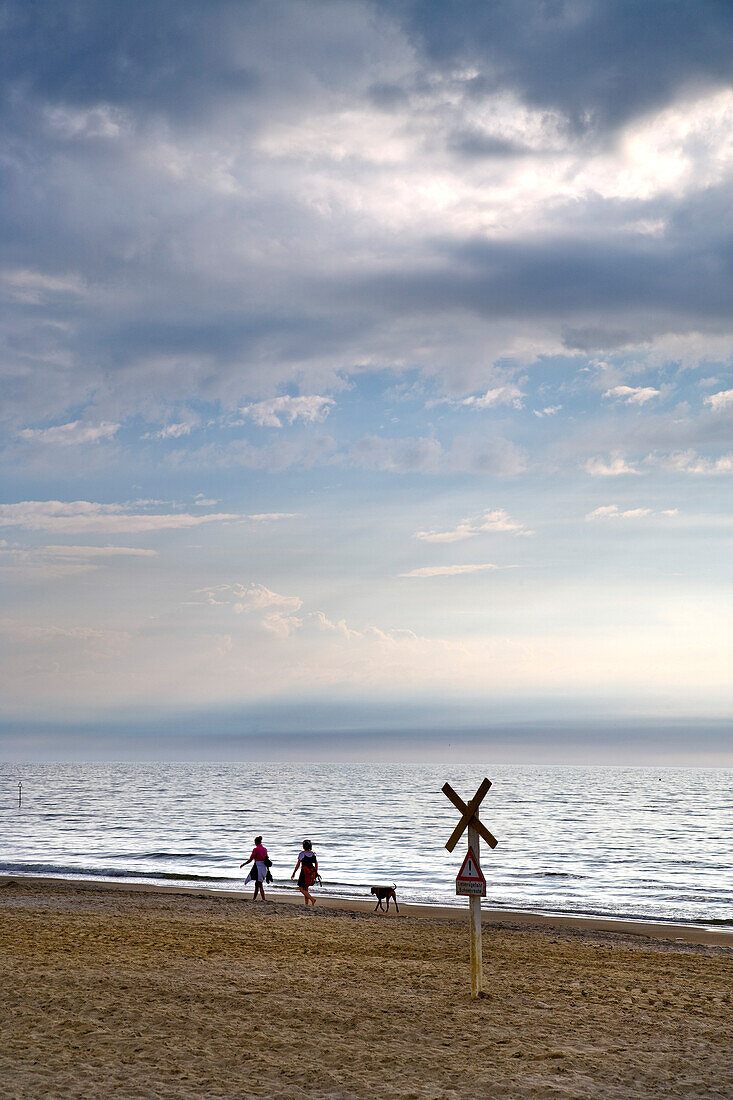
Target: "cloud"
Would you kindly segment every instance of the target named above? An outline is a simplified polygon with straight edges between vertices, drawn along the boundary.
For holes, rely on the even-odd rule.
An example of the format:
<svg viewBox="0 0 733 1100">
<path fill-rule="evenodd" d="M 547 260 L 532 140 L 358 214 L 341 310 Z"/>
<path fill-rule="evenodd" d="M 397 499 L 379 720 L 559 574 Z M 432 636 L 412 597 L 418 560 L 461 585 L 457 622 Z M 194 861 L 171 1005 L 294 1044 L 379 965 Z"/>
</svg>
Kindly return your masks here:
<svg viewBox="0 0 733 1100">
<path fill-rule="evenodd" d="M 132 504 L 104 504 L 86 501 L 76 501 L 64 502 L 51 500 L 47 501 L 24 501 L 13 504 L 0 504 L 0 526 L 11 526 L 29 530 L 44 530 L 75 533 L 84 532 L 136 533 L 169 529 L 185 529 L 209 523 L 238 521 L 247 518 L 239 514 L 221 513 L 204 514 L 136 512 Z"/>
<path fill-rule="evenodd" d="M 652 398 L 659 396 L 660 390 L 649 387 L 631 387 L 627 385 L 618 385 L 604 392 L 604 398 L 614 397 L 623 400 L 627 404 L 643 405 Z"/>
<path fill-rule="evenodd" d="M 244 404 L 246 420 L 271 427 L 322 420 L 331 406 L 321 393 L 367 372 L 413 368 L 474 409 L 519 409 L 526 389 L 491 381 L 501 360 L 530 365 L 564 347 L 635 342 L 647 350 L 666 337 L 721 340 L 730 327 L 724 239 L 728 224 L 730 95 L 721 89 L 720 45 L 709 29 L 728 25 L 711 1 L 696 21 L 665 11 L 657 22 L 674 65 L 627 6 L 611 15 L 603 3 L 533 9 L 528 23 L 519 4 L 504 5 L 501 18 L 476 10 L 450 13 L 450 47 L 435 37 L 444 15 L 419 11 L 419 5 L 312 4 L 308 21 L 299 5 L 277 1 L 268 19 L 262 5 L 149 4 L 130 22 L 108 4 L 44 5 L 42 14 L 9 0 L 3 125 L 8 153 L 0 234 L 8 255 L 7 355 L 2 366 L 8 416 L 20 429 L 45 417 L 124 423 L 135 415 L 165 425 L 162 438 L 185 440 L 183 404 L 204 403 L 226 422 Z M 644 77 L 629 43 L 642 40 L 653 71 Z M 556 68 L 570 41 L 580 42 L 570 73 Z M 675 26 L 696 51 L 694 64 L 666 28 Z"/>
<path fill-rule="evenodd" d="M 723 391 L 704 397 L 704 404 L 708 405 L 716 412 L 721 411 L 733 405 L 733 389 Z"/>
<path fill-rule="evenodd" d="M 431 543 L 452 543 L 471 538 L 483 533 L 494 532 L 528 535 L 533 533 L 525 528 L 523 524 L 515 522 L 504 509 L 488 510 L 463 520 L 453 529 L 445 531 L 416 531 L 414 537 Z"/>
<path fill-rule="evenodd" d="M 33 552 L 52 557 L 77 558 L 87 558 L 91 559 L 122 556 L 143 557 L 157 557 L 156 550 L 130 547 L 107 546 L 49 545 L 37 548 Z"/>
<path fill-rule="evenodd" d="M 585 516 L 586 521 L 615 519 L 628 520 L 640 519 L 650 517 L 675 517 L 680 513 L 677 508 L 654 511 L 650 508 L 640 507 L 622 510 L 615 504 L 599 506 Z"/>
<path fill-rule="evenodd" d="M 102 422 L 95 424 L 84 424 L 79 421 L 73 421 L 65 424 L 43 429 L 23 429 L 17 434 L 26 441 L 52 445 L 77 445 L 85 443 L 94 443 L 113 438 L 122 426 L 118 423 Z"/>
<path fill-rule="evenodd" d="M 0 546 L 0 569 L 31 579 L 56 579 L 96 571 L 108 560 L 120 558 L 156 558 L 158 553 L 154 550 L 130 547 L 106 546 L 51 545 L 29 548 Z"/>
<path fill-rule="evenodd" d="M 613 504 L 598 507 L 586 515 L 586 520 L 601 519 L 631 519 L 642 518 L 651 515 L 651 509 L 647 508 L 638 508 L 621 511 L 617 505 Z"/>
<path fill-rule="evenodd" d="M 592 476 L 606 477 L 613 476 L 618 476 L 630 474 L 634 475 L 639 474 L 639 470 L 630 465 L 622 455 L 617 453 L 613 455 L 608 459 L 600 457 L 594 457 L 587 460 L 584 465 L 585 470 Z"/>
<path fill-rule="evenodd" d="M 461 401 L 461 405 L 482 409 L 489 408 L 505 404 L 517 409 L 522 408 L 524 394 L 516 385 L 508 384 L 499 387 L 487 389 L 482 396 L 470 396 Z"/>
<path fill-rule="evenodd" d="M 168 439 L 178 439 L 183 437 L 189 435 L 195 426 L 195 422 L 191 421 L 186 422 L 172 423 L 165 426 L 156 432 L 152 433 L 147 433 L 143 438 Z"/>
<path fill-rule="evenodd" d="M 498 9 L 488 5 L 451 5 L 448 20 L 445 4 L 406 4 L 411 30 L 439 71 L 450 76 L 479 102 L 496 88 L 511 87 L 529 104 L 559 112 L 575 130 L 603 134 L 638 116 L 653 111 L 688 87 L 726 84 L 729 79 L 729 64 L 724 43 L 730 40 L 733 18 L 728 7 L 709 0 L 693 5 L 662 6 L 651 29 L 641 8 L 633 4 L 609 4 L 596 0 L 580 5 L 528 5 L 521 0 L 509 0 Z"/>
<path fill-rule="evenodd" d="M 61 296 L 76 296 L 84 293 L 85 287 L 82 279 L 77 274 L 48 274 L 41 271 L 25 270 L 4 271 L 0 277 L 11 299 L 27 305 L 37 305 Z"/>
<path fill-rule="evenodd" d="M 471 564 L 425 567 L 417 568 L 408 572 L 399 574 L 400 577 L 411 578 L 426 578 L 440 576 L 453 576 L 488 571 L 494 571 L 501 568 L 495 564 L 485 563 L 478 564 Z"/>
<path fill-rule="evenodd" d="M 365 435 L 346 451 L 334 456 L 331 460 L 334 464 L 399 473 L 418 473 L 426 475 L 443 475 L 447 473 L 465 472 L 480 476 L 512 477 L 524 471 L 527 465 L 526 452 L 514 443 L 499 436 L 456 436 L 446 447 L 435 437 L 403 438 L 389 438 L 377 435 Z"/>
<path fill-rule="evenodd" d="M 270 513 L 259 513 L 249 514 L 245 517 L 250 521 L 260 523 L 268 523 L 296 517 L 299 513 L 279 512 L 274 512 Z"/>
<path fill-rule="evenodd" d="M 548 406 L 540 410 L 533 410 L 535 417 L 541 418 L 551 416 L 555 414 L 562 409 L 563 405 L 556 405 L 552 406 Z"/>
<path fill-rule="evenodd" d="M 286 609 L 296 611 L 302 607 L 302 600 L 294 596 L 286 596 L 273 591 L 258 583 L 251 582 L 247 585 L 237 584 L 231 586 L 231 591 L 235 601 L 234 608 L 237 613 L 275 609 L 280 610 Z"/>
<path fill-rule="evenodd" d="M 366 469 L 373 469 L 404 473 L 410 472 L 437 473 L 446 467 L 442 444 L 434 438 L 400 439 L 391 439 L 375 435 L 365 435 L 353 445 L 348 453 L 340 458 L 343 463 Z"/>
<path fill-rule="evenodd" d="M 225 443 L 217 443 L 190 450 L 173 451 L 169 456 L 169 462 L 175 469 L 230 468 L 242 468 L 277 472 L 287 470 L 295 466 L 304 469 L 327 465 L 337 462 L 346 464 L 346 456 L 337 454 L 337 442 L 332 436 L 319 433 L 310 434 L 306 437 L 297 439 L 281 439 L 258 447 L 247 440 L 236 440 Z"/>
<path fill-rule="evenodd" d="M 698 475 L 711 476 L 726 474 L 733 472 L 733 452 L 722 455 L 717 458 L 710 458 L 700 455 L 693 449 L 688 449 L 683 451 L 675 452 L 666 455 L 650 454 L 644 461 L 650 466 L 655 466 L 668 471 Z"/>
<path fill-rule="evenodd" d="M 293 397 L 283 396 L 273 398 L 240 408 L 241 414 L 251 419 L 260 426 L 281 428 L 284 422 L 292 424 L 299 419 L 309 423 L 323 421 L 335 403 L 334 399 L 324 396 L 313 395 L 309 396 Z"/>
<path fill-rule="evenodd" d="M 236 614 L 255 616 L 260 626 L 270 633 L 280 638 L 286 638 L 302 627 L 303 619 L 296 614 L 303 606 L 302 600 L 295 596 L 287 596 L 276 592 L 257 582 L 224 584 L 197 590 L 197 594 L 205 593 L 210 606 L 231 606 Z"/>
</svg>

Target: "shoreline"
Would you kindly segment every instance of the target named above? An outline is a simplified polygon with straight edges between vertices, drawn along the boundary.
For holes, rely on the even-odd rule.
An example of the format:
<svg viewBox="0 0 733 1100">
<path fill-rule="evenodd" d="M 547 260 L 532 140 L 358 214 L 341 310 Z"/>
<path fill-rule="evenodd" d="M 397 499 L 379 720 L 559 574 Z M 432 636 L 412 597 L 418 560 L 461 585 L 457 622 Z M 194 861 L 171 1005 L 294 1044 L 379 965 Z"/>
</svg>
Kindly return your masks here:
<svg viewBox="0 0 733 1100">
<path fill-rule="evenodd" d="M 611 922 L 541 922 L 536 914 L 484 914 L 484 990 L 478 999 L 470 996 L 467 922 L 460 910 L 407 905 L 399 913 L 371 913 L 371 901 L 326 899 L 313 909 L 278 895 L 263 905 L 243 893 L 16 876 L 0 880 L 0 1077 L 11 1100 L 98 1100 L 164 1097 L 168 1100 L 231 1100 L 232 1096 L 266 1100 L 371 1100 L 376 1092 L 413 1100 L 545 1100 L 551 1096 L 658 1100 L 733 1097 L 733 951 L 727 946 L 669 940 L 670 930 Z"/>
<path fill-rule="evenodd" d="M 697 925 L 632 918 L 616 918 L 570 914 L 555 914 L 525 910 L 482 908 L 482 924 L 510 928 L 552 928 L 583 933 L 608 933 L 681 943 L 699 944 L 733 949 L 733 928 L 726 930 Z M 24 884 L 33 887 L 55 884 L 82 891 L 104 890 L 138 894 L 162 894 L 244 901 L 251 900 L 249 890 L 219 889 L 191 886 L 81 879 L 58 876 L 1 875 L 0 888 Z M 390 910 L 389 918 L 422 920 L 465 921 L 468 912 L 467 908 L 401 902 L 398 915 Z M 373 899 L 319 897 L 317 907 L 344 912 L 370 914 L 374 909 Z M 303 909 L 303 903 L 299 896 L 270 889 L 267 903 L 291 905 Z"/>
</svg>

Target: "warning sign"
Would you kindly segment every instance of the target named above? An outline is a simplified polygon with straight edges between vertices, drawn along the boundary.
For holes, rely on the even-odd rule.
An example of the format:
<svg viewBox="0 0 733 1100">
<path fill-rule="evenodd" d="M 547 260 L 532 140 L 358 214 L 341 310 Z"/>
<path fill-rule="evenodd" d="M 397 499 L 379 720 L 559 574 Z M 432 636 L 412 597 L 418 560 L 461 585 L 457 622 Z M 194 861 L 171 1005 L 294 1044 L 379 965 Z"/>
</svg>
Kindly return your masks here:
<svg viewBox="0 0 733 1100">
<path fill-rule="evenodd" d="M 469 846 L 467 854 L 456 878 L 456 895 L 471 895 L 486 896 L 486 881 L 473 851 Z"/>
</svg>

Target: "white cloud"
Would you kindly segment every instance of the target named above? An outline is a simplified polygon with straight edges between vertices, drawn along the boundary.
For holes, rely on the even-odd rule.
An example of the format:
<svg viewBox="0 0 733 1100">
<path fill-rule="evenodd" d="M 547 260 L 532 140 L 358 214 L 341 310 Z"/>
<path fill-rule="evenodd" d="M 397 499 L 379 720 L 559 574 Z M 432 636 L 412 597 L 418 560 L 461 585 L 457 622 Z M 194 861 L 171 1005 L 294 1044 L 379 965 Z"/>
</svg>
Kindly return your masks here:
<svg viewBox="0 0 733 1100">
<path fill-rule="evenodd" d="M 64 627 L 55 625 L 41 626 L 28 624 L 10 619 L 0 620 L 0 632 L 20 640 L 31 641 L 51 642 L 59 639 L 72 639 L 84 642 L 98 643 L 107 640 L 114 642 L 121 640 L 127 640 L 131 637 L 128 632 L 112 630 L 104 630 L 83 626 Z"/>
<path fill-rule="evenodd" d="M 683 451 L 675 452 L 665 455 L 651 454 L 644 460 L 646 464 L 671 471 L 701 475 L 719 475 L 733 472 L 733 451 L 723 455 L 716 459 L 711 459 L 700 455 L 693 449 L 688 449 Z"/>
<path fill-rule="evenodd" d="M 275 609 L 298 611 L 302 606 L 302 600 L 295 596 L 287 596 L 276 592 L 259 583 L 251 582 L 246 585 L 236 584 L 230 587 L 235 600 L 234 609 L 237 613 Z"/>
<path fill-rule="evenodd" d="M 17 434 L 26 441 L 33 441 L 45 444 L 74 445 L 85 443 L 95 443 L 101 440 L 113 438 L 119 430 L 121 424 L 103 421 L 98 424 L 85 424 L 80 421 L 73 421 L 68 423 L 43 429 L 23 429 Z"/>
<path fill-rule="evenodd" d="M 414 537 L 426 541 L 436 543 L 452 543 L 474 537 L 482 533 L 493 532 L 511 533 L 517 535 L 529 535 L 533 533 L 525 528 L 523 524 L 515 522 L 504 509 L 488 510 L 463 520 L 454 529 L 445 531 L 421 531 L 415 532 Z"/>
<path fill-rule="evenodd" d="M 109 546 L 51 545 L 30 548 L 10 547 L 0 544 L 0 566 L 3 570 L 28 579 L 56 579 L 95 571 L 108 559 L 123 557 L 142 558 L 158 557 L 155 550 L 130 547 Z"/>
<path fill-rule="evenodd" d="M 309 423 L 323 421 L 336 401 L 326 396 L 312 395 L 299 397 L 281 396 L 242 407 L 240 412 L 260 426 L 281 428 L 284 422 L 292 424 L 299 419 Z"/>
<path fill-rule="evenodd" d="M 14 526 L 29 530 L 44 530 L 70 532 L 107 532 L 119 534 L 134 533 L 167 529 L 183 529 L 208 523 L 237 521 L 247 518 L 239 514 L 217 513 L 194 515 L 187 513 L 149 513 L 132 511 L 133 504 L 103 504 L 85 501 L 23 501 L 18 503 L 0 505 L 0 526 Z"/>
<path fill-rule="evenodd" d="M 721 391 L 704 398 L 704 403 L 709 406 L 715 411 L 720 411 L 730 406 L 733 406 L 733 389 Z"/>
<path fill-rule="evenodd" d="M 533 410 L 535 417 L 541 418 L 551 416 L 555 414 L 562 409 L 562 405 L 547 406 L 541 410 Z"/>
<path fill-rule="evenodd" d="M 249 514 L 245 517 L 252 522 L 263 523 L 277 521 L 296 517 L 299 513 L 286 513 L 269 513 Z"/>
<path fill-rule="evenodd" d="M 83 280 L 75 274 L 53 275 L 30 269 L 15 269 L 3 272 L 1 277 L 7 288 L 11 298 L 22 303 L 35 305 L 59 295 L 81 295 L 85 288 Z"/>
<path fill-rule="evenodd" d="M 438 440 L 428 437 L 413 439 L 408 438 L 392 439 L 374 435 L 367 435 L 357 441 L 346 456 L 341 459 L 344 463 L 362 468 L 401 472 L 437 473 L 449 467 L 448 461 Z"/>
<path fill-rule="evenodd" d="M 399 574 L 400 577 L 411 578 L 426 578 L 440 576 L 451 576 L 467 574 L 479 572 L 494 571 L 501 567 L 490 563 L 480 563 L 478 564 L 470 564 L 446 566 L 423 567 L 415 569 L 405 573 Z"/>
<path fill-rule="evenodd" d="M 495 388 L 490 388 L 481 396 L 471 396 L 462 400 L 459 404 L 480 409 L 484 409 L 506 404 L 518 409 L 522 408 L 524 394 L 516 385 L 506 384 Z"/>
<path fill-rule="evenodd" d="M 117 556 L 150 557 L 157 557 L 156 550 L 130 547 L 107 546 L 99 547 L 95 546 L 57 545 L 50 545 L 38 548 L 34 551 L 49 556 L 63 557 L 98 558 Z"/>
<path fill-rule="evenodd" d="M 666 509 L 655 512 L 648 508 L 638 508 L 622 510 L 615 504 L 598 507 L 586 515 L 585 519 L 589 521 L 600 519 L 634 519 L 652 516 L 659 516 L 672 517 L 678 515 L 678 509 Z"/>
<path fill-rule="evenodd" d="M 631 387 L 627 385 L 618 385 L 605 391 L 603 395 L 604 398 L 614 398 L 623 399 L 626 404 L 631 404 L 642 405 L 653 398 L 659 396 L 660 390 L 649 387 Z"/>
<path fill-rule="evenodd" d="M 586 515 L 586 520 L 601 519 L 632 519 L 645 517 L 651 514 L 650 508 L 638 508 L 621 511 L 617 505 L 613 504 L 598 507 Z"/>
<path fill-rule="evenodd" d="M 195 425 L 193 422 L 180 422 L 166 425 L 158 431 L 153 433 L 149 433 L 143 438 L 170 439 L 177 439 L 189 435 Z"/>
<path fill-rule="evenodd" d="M 303 626 L 303 619 L 296 616 L 277 613 L 273 613 L 263 617 L 262 622 L 262 627 L 279 638 L 285 638 L 289 637 Z"/>
<path fill-rule="evenodd" d="M 626 459 L 619 453 L 615 453 L 607 460 L 601 457 L 594 457 L 587 460 L 584 466 L 585 470 L 592 476 L 607 477 L 631 474 L 638 475 L 640 471 L 627 463 Z"/>
<path fill-rule="evenodd" d="M 257 582 L 250 582 L 245 584 L 239 583 L 218 585 L 197 590 L 197 594 L 206 593 L 209 606 L 231 606 L 235 613 L 255 616 L 260 626 L 277 637 L 287 638 L 302 627 L 303 619 L 296 614 L 302 607 L 302 600 L 296 596 L 289 596 L 278 593 Z"/>
<path fill-rule="evenodd" d="M 104 103 L 90 108 L 81 108 L 65 106 L 47 107 L 44 112 L 47 124 L 62 137 L 67 139 L 90 138 L 116 139 L 131 126 L 128 115 L 119 108 Z"/>
</svg>

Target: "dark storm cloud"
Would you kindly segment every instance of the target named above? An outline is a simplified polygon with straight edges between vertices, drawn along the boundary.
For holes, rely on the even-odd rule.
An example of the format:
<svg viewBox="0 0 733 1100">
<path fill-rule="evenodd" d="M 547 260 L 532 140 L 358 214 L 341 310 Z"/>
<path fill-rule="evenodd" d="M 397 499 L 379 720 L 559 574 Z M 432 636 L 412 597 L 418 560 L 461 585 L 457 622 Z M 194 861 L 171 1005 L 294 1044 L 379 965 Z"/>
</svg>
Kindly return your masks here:
<svg viewBox="0 0 733 1100">
<path fill-rule="evenodd" d="M 559 109 L 578 124 L 613 125 L 672 99 L 678 90 L 730 80 L 733 7 L 725 0 L 614 0 L 432 0 L 428 3 L 397 0 L 366 5 L 385 18 L 401 21 L 414 45 L 423 49 L 428 66 L 478 70 L 467 78 L 467 93 L 477 98 L 498 88 L 513 88 L 527 102 Z M 180 117 L 204 112 L 222 100 L 256 94 L 264 79 L 253 57 L 243 60 L 243 42 L 260 28 L 268 12 L 255 1 L 128 0 L 123 4 L 69 0 L 25 0 L 3 4 L 3 67 L 9 87 L 31 97 L 84 106 L 102 101 Z M 326 46 L 331 35 L 326 24 L 347 21 L 348 3 L 310 10 L 321 25 Z M 388 108 L 403 100 L 404 93 L 395 82 L 377 81 L 370 86 L 373 99 Z M 348 58 L 334 54 L 329 59 L 334 75 Z M 283 24 L 283 57 L 293 45 Z M 287 8 L 269 8 L 270 18 L 276 22 Z"/>
<path fill-rule="evenodd" d="M 500 88 L 511 88 L 530 104 L 558 109 L 579 129 L 613 127 L 637 115 L 662 105 L 683 89 L 727 83 L 730 79 L 733 7 L 727 0 L 615 0 L 457 0 L 398 0 L 396 7 L 434 65 L 450 70 L 476 68 L 469 78 L 471 94 L 478 97 Z"/>
<path fill-rule="evenodd" d="M 685 332 L 700 326 L 715 330 L 730 323 L 730 304 L 733 299 L 733 237 L 724 190 L 700 200 L 678 210 L 667 233 L 660 237 L 621 233 L 599 241 L 574 234 L 535 240 L 488 241 L 477 239 L 439 244 L 430 260 L 400 271 L 382 272 L 356 285 L 357 296 L 369 295 L 385 310 L 425 313 L 468 311 L 484 318 L 553 316 L 569 324 L 568 347 L 590 346 L 605 333 L 617 345 L 632 337 L 639 342 L 665 332 Z M 602 312 L 611 322 L 583 329 L 570 324 L 571 319 Z M 629 315 L 634 327 L 615 326 L 612 319 Z"/>
<path fill-rule="evenodd" d="M 231 33 L 254 5 L 247 3 L 193 3 L 176 0 L 127 0 L 123 3 L 89 3 L 82 0 L 24 0 L 3 5 L 2 65 L 9 92 L 19 89 L 29 98 L 84 107 L 101 102 L 138 109 L 145 114 L 158 111 L 177 118 L 204 112 L 214 101 L 251 94 L 259 85 L 259 76 L 253 68 L 238 63 Z"/>
<path fill-rule="evenodd" d="M 453 152 L 469 158 L 485 158 L 517 156 L 530 151 L 519 143 L 486 135 L 472 131 L 461 130 L 454 133 L 448 140 L 448 148 Z"/>
<path fill-rule="evenodd" d="M 0 233 L 7 283 L 3 364 L 6 408 L 21 426 L 94 401 L 99 415 L 117 418 L 166 402 L 200 398 L 228 404 L 344 373 L 368 361 L 416 363 L 430 373 L 475 381 L 469 362 L 486 363 L 484 334 L 498 323 L 540 325 L 575 351 L 620 346 L 670 332 L 719 331 L 729 318 L 731 237 L 728 195 L 722 183 L 681 200 L 673 192 L 652 200 L 603 200 L 591 185 L 569 198 L 548 201 L 542 229 L 507 231 L 515 210 L 500 211 L 501 236 L 491 241 L 437 215 L 396 230 L 378 206 L 365 215 L 375 185 L 388 205 L 403 173 L 422 167 L 428 192 L 435 174 L 462 185 L 465 175 L 534 154 L 519 135 L 479 126 L 482 101 L 496 91 L 513 91 L 521 101 L 564 111 L 574 123 L 611 126 L 692 86 L 721 81 L 733 11 L 728 4 L 525 3 L 243 3 L 134 0 L 124 3 L 6 2 L 2 9 L 3 121 Z M 368 110 L 397 123 L 397 138 L 416 141 L 384 168 L 380 130 L 370 139 L 374 161 L 355 148 L 341 153 L 331 131 L 347 113 L 346 133 Z M 629 219 L 659 219 L 665 228 L 654 236 L 627 229 Z M 540 162 L 548 152 L 535 132 Z"/>
</svg>

